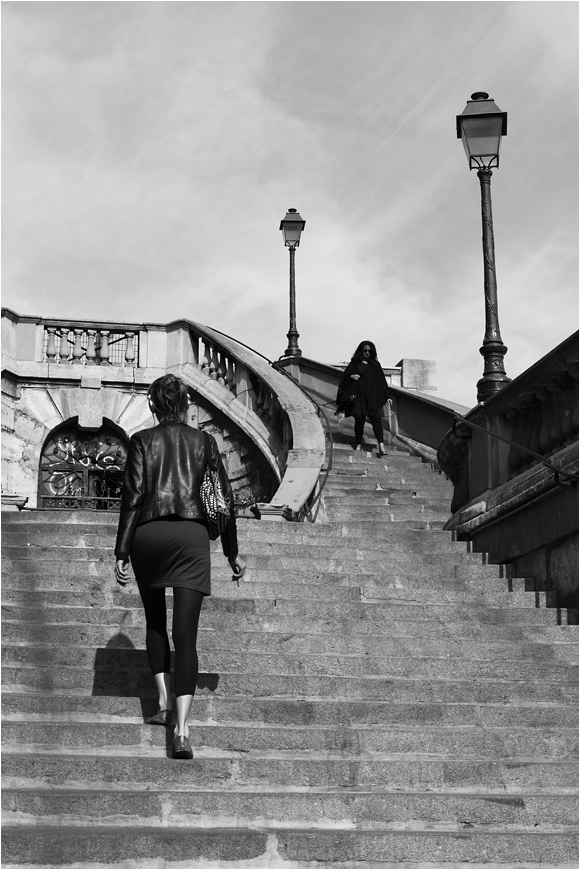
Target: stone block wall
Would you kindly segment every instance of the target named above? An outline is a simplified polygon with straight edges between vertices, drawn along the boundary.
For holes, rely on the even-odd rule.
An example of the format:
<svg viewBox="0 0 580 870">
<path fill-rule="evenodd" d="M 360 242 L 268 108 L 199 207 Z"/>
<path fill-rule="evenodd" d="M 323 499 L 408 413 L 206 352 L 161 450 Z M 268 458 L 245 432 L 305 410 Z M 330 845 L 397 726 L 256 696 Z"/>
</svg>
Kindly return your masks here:
<svg viewBox="0 0 580 870">
<path fill-rule="evenodd" d="M 68 420 L 76 421 L 81 429 L 94 430 L 111 423 L 118 427 L 129 437 L 135 432 L 153 425 L 154 421 L 148 407 L 145 387 L 137 393 L 127 386 L 92 388 L 62 386 L 19 386 L 6 377 L 2 384 L 2 492 L 16 494 L 27 499 L 26 508 L 37 507 L 39 465 L 43 447 L 49 434 L 58 426 Z M 190 424 L 199 426 L 215 436 L 238 503 L 243 505 L 270 499 L 278 484 L 268 462 L 249 437 L 221 412 L 191 389 Z"/>
</svg>

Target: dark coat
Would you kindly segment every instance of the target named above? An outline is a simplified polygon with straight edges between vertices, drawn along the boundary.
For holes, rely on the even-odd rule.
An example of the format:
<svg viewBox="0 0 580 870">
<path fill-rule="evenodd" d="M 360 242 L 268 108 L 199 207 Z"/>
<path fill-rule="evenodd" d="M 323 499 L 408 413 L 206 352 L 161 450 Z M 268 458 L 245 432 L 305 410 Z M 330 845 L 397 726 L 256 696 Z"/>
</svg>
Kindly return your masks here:
<svg viewBox="0 0 580 870">
<path fill-rule="evenodd" d="M 157 518 L 174 514 L 186 519 L 206 520 L 200 494 L 200 488 L 207 466 L 218 472 L 224 494 L 232 506 L 232 516 L 222 536 L 223 552 L 230 559 L 238 555 L 237 540 L 232 492 L 214 437 L 184 423 L 162 422 L 156 426 L 138 432 L 131 437 L 125 470 L 115 554 L 117 559 L 128 558 L 136 526 Z"/>
<path fill-rule="evenodd" d="M 372 416 L 380 412 L 390 397 L 390 391 L 382 368 L 378 360 L 367 364 L 360 362 L 351 361 L 344 372 L 339 385 L 337 396 L 337 411 L 343 413 L 347 416 L 362 414 Z M 348 401 L 353 392 L 353 384 L 355 384 L 356 398 L 353 402 Z M 358 373 L 360 377 L 358 381 L 353 381 L 351 376 Z"/>
</svg>

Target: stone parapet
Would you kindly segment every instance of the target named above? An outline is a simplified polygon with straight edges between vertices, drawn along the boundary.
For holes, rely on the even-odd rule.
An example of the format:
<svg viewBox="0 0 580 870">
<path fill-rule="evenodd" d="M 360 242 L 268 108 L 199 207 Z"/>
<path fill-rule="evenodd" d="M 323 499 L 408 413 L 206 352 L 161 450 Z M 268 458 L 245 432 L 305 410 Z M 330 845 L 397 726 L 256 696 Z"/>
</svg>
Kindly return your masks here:
<svg viewBox="0 0 580 870">
<path fill-rule="evenodd" d="M 438 451 L 439 462 L 454 484 L 453 515 L 446 527 L 455 531 L 459 538 L 472 540 L 475 550 L 488 552 L 493 561 L 511 564 L 515 576 L 531 576 L 539 589 L 555 591 L 559 602 L 572 606 L 578 589 L 577 560 L 569 555 L 577 552 L 578 526 L 577 484 L 578 480 L 578 332 L 569 338 L 496 394 L 470 411 L 443 438 Z M 558 558 L 559 571 L 552 571 L 556 550 L 569 554 Z"/>
</svg>

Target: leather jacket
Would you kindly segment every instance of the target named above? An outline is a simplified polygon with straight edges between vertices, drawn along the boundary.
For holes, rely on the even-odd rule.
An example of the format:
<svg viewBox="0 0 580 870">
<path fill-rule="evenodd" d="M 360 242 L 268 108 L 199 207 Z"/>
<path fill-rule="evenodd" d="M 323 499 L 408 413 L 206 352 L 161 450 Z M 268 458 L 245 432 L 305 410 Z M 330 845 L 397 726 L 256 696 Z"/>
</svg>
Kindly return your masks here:
<svg viewBox="0 0 580 870">
<path fill-rule="evenodd" d="M 218 472 L 224 494 L 230 498 L 232 506 L 230 521 L 221 537 L 224 555 L 232 560 L 238 553 L 236 526 L 231 488 L 214 437 L 182 422 L 163 421 L 154 427 L 136 432 L 131 439 L 125 469 L 115 555 L 117 559 L 128 559 L 136 527 L 151 520 L 173 514 L 184 518 L 206 521 L 200 495 L 200 488 L 207 465 Z"/>
</svg>

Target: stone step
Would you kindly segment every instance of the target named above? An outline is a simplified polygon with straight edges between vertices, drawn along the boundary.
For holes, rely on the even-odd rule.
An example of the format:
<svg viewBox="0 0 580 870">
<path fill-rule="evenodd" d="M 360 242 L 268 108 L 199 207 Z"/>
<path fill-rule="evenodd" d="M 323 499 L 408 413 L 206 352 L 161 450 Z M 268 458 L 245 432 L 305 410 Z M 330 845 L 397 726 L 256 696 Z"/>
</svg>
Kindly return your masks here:
<svg viewBox="0 0 580 870">
<path fill-rule="evenodd" d="M 229 630 L 226 635 L 212 628 L 201 627 L 198 634 L 198 645 L 201 650 L 230 649 L 266 652 L 287 652 L 312 654 L 367 655 L 371 649 L 373 655 L 405 656 L 410 655 L 473 659 L 522 659 L 560 661 L 576 664 L 578 656 L 578 643 L 573 641 L 556 643 L 495 641 L 467 636 L 462 637 L 413 635 L 407 625 L 408 634 L 370 636 L 292 633 L 257 630 Z M 89 647 L 127 647 L 127 639 L 137 648 L 144 646 L 144 626 L 129 628 L 124 625 L 122 642 L 116 626 L 77 624 L 43 625 L 35 623 L 3 622 L 2 644 L 20 646 L 29 644 L 82 645 Z"/>
<path fill-rule="evenodd" d="M 390 678 L 488 681 L 497 680 L 569 682 L 573 682 L 578 672 L 577 665 L 558 660 L 543 661 L 522 659 L 515 660 L 487 659 L 474 660 L 459 658 L 407 655 L 404 659 L 400 656 L 358 654 L 350 655 L 301 653 L 299 657 L 291 653 L 269 652 L 245 650 L 243 657 L 237 648 L 200 651 L 200 669 L 218 673 L 233 673 L 255 675 L 277 674 L 281 677 L 298 675 L 361 678 Z M 55 668 L 81 672 L 85 669 L 104 674 L 108 671 L 139 669 L 147 667 L 146 655 L 142 649 L 116 647 L 98 648 L 70 645 L 59 647 L 47 644 L 30 644 L 26 645 L 2 645 L 2 663 L 5 668 L 41 670 Z"/>
<path fill-rule="evenodd" d="M 266 698 L 213 697 L 197 695 L 194 702 L 193 719 L 199 723 L 252 722 L 256 724 L 307 726 L 322 725 L 347 726 L 355 725 L 440 726 L 463 726 L 491 728 L 577 728 L 577 709 L 571 704 L 517 705 L 494 704 L 424 703 L 411 704 L 364 700 L 354 702 L 332 699 L 305 700 L 301 698 L 270 699 Z M 121 697 L 88 695 L 4 692 L 2 705 L 3 721 L 58 721 L 62 722 L 81 721 L 141 721 L 157 712 L 156 695 L 152 687 L 150 697 Z"/>
<path fill-rule="evenodd" d="M 477 622 L 478 610 L 452 621 L 442 622 L 440 616 L 430 614 L 430 607 L 417 607 L 411 612 L 407 604 L 402 618 L 389 612 L 388 628 L 385 632 L 385 618 L 352 620 L 347 617 L 311 618 L 306 624 L 303 617 L 273 615 L 268 617 L 250 612 L 229 613 L 215 608 L 206 600 L 200 631 L 229 634 L 233 632 L 257 632 L 261 635 L 310 636 L 320 637 L 326 642 L 335 638 L 343 639 L 355 649 L 387 639 L 415 637 L 443 639 L 447 643 L 466 641 L 487 644 L 531 643 L 565 645 L 578 643 L 578 626 L 557 625 L 555 617 L 550 624 L 541 625 L 523 618 L 516 621 L 490 622 Z M 60 605 L 61 593 L 12 593 L 16 596 L 25 596 L 31 607 L 20 604 L 3 606 L 3 617 L 8 625 L 33 623 L 49 631 L 53 627 L 58 631 L 60 626 L 78 627 L 80 631 L 93 626 L 96 631 L 104 630 L 113 636 L 122 628 L 122 636 L 128 638 L 133 630 L 143 634 L 145 625 L 143 613 L 135 594 L 124 593 L 133 601 L 128 609 L 108 606 L 103 593 L 98 593 L 90 607 L 89 594 L 78 593 L 79 606 Z M 533 612 L 526 608 L 521 614 L 528 619 Z M 46 599 L 53 601 L 48 613 Z M 501 609 L 493 609 L 492 614 L 502 614 Z M 554 617 L 559 611 L 547 611 Z M 213 599 L 215 603 L 225 603 L 219 599 Z M 416 618 L 406 618 L 410 612 Z M 171 596 L 167 595 L 170 610 Z M 46 607 L 33 606 L 44 603 Z"/>
<path fill-rule="evenodd" d="M 497 566 L 482 566 L 476 562 L 459 564 L 452 562 L 448 566 L 434 559 L 422 564 L 418 560 L 414 568 L 404 561 L 395 560 L 386 566 L 382 560 L 356 558 L 354 553 L 350 558 L 314 558 L 310 560 L 287 556 L 261 555 L 248 558 L 246 573 L 240 583 L 240 589 L 247 582 L 308 586 L 314 584 L 361 585 L 367 577 L 385 584 L 405 581 L 411 586 L 433 590 L 456 581 L 463 582 L 466 588 L 473 584 L 474 588 L 522 591 L 529 585 L 524 578 L 509 579 L 500 577 Z M 93 562 L 80 560 L 67 562 L 24 560 L 8 565 L 5 558 L 3 589 L 36 589 L 40 591 L 60 590 L 65 593 L 89 589 L 93 591 L 109 589 L 114 583 L 114 559 Z M 220 588 L 233 590 L 231 568 L 222 556 L 212 567 L 212 580 L 221 584 Z M 544 601 L 547 593 L 541 593 Z"/>
<path fill-rule="evenodd" d="M 381 559 L 363 558 L 354 551 L 347 556 L 301 558 L 297 556 L 280 556 L 273 554 L 248 556 L 247 571 L 242 581 L 261 583 L 265 582 L 304 585 L 327 583 L 350 585 L 361 584 L 365 576 L 386 582 L 408 581 L 410 585 L 415 578 L 422 588 L 432 589 L 455 580 L 482 587 L 517 591 L 526 589 L 525 578 L 508 579 L 499 577 L 498 566 L 483 566 L 476 560 L 472 562 L 461 560 L 448 564 L 434 557 L 424 562 L 417 560 L 414 566 L 403 558 L 395 558 L 387 564 Z M 77 591 L 91 584 L 91 589 L 104 588 L 114 580 L 114 559 L 97 562 L 81 560 L 18 560 L 4 560 L 6 589 L 14 588 L 46 590 L 55 589 Z M 224 558 L 220 558 L 212 568 L 212 579 L 223 581 L 227 580 L 226 587 L 231 588 L 232 572 Z"/>
<path fill-rule="evenodd" d="M 526 761 L 532 758 L 539 760 L 570 758 L 578 755 L 577 730 L 559 727 L 547 729 L 503 728 L 488 728 L 460 726 L 442 727 L 421 725 L 414 727 L 406 723 L 400 726 L 313 725 L 283 726 L 261 723 L 238 722 L 206 725 L 196 721 L 194 710 L 189 731 L 190 742 L 198 751 L 231 753 L 272 752 L 292 758 L 293 753 L 338 753 L 355 758 L 376 753 L 390 756 L 488 758 Z M 114 754 L 123 747 L 132 749 L 136 755 L 165 753 L 173 739 L 172 730 L 131 722 L 107 721 L 96 723 L 89 716 L 88 721 L 45 722 L 5 721 L 2 726 L 2 747 L 15 747 L 20 752 L 38 750 L 61 752 L 85 751 L 89 753 L 107 751 Z"/>
<path fill-rule="evenodd" d="M 417 604 L 464 604 L 536 608 L 536 593 L 519 590 L 508 592 L 506 580 L 495 579 L 488 581 L 481 578 L 437 578 L 435 574 L 413 581 L 404 576 L 393 574 L 389 580 L 365 574 L 348 575 L 349 583 L 342 582 L 344 575 L 336 574 L 337 582 L 320 582 L 316 577 L 311 584 L 292 582 L 292 576 L 285 582 L 273 582 L 281 579 L 279 575 L 272 580 L 270 574 L 262 571 L 262 580 L 254 582 L 251 570 L 239 584 L 240 594 L 258 602 L 267 601 L 319 602 L 328 606 L 344 604 L 351 606 L 362 603 L 411 602 Z M 36 581 L 29 576 L 18 581 L 21 587 L 44 590 L 57 587 L 66 593 L 63 582 L 58 578 Z M 213 598 L 220 596 L 230 601 L 233 584 L 236 595 L 238 589 L 229 576 L 212 579 Z M 93 589 L 106 587 L 112 581 L 105 579 L 91 582 Z M 543 605 L 552 601 L 551 593 L 538 593 L 542 598 Z M 70 580 L 71 588 L 76 588 L 78 584 L 76 580 Z"/>
<path fill-rule="evenodd" d="M 405 542 L 388 544 L 383 541 L 383 546 L 363 545 L 360 538 L 340 538 L 306 545 L 302 542 L 250 541 L 247 546 L 252 550 L 246 554 L 247 565 L 253 565 L 258 557 L 264 556 L 302 558 L 307 566 L 312 560 L 335 559 L 375 562 L 384 566 L 399 564 L 415 565 L 418 561 L 422 564 L 445 567 L 451 565 L 482 566 L 482 554 L 467 552 L 464 545 L 444 541 L 440 551 L 429 546 L 430 541 L 419 541 L 412 554 Z M 80 542 L 74 546 L 19 546 L 3 545 L 2 554 L 10 571 L 31 570 L 31 566 L 22 563 L 34 562 L 40 572 L 45 565 L 52 567 L 53 563 L 72 562 L 106 562 L 109 566 L 114 560 L 114 554 L 111 546 L 93 546 Z M 212 554 L 214 568 L 219 568 L 227 564 L 220 550 L 216 548 Z M 499 566 L 486 565 L 483 573 L 499 575 Z M 244 542 L 239 542 L 242 552 Z"/>
<path fill-rule="evenodd" d="M 437 595 L 441 593 L 441 601 L 453 590 L 464 592 L 506 593 L 514 596 L 527 591 L 525 578 L 506 579 L 498 576 L 497 566 L 485 566 L 466 562 L 448 565 L 432 559 L 432 563 L 415 565 L 415 571 L 407 563 L 395 561 L 386 567 L 373 560 L 354 559 L 347 561 L 343 559 L 307 562 L 296 567 L 296 559 L 268 557 L 256 557 L 249 561 L 244 577 L 238 581 L 232 581 L 232 570 L 223 561 L 212 569 L 212 589 L 215 595 L 237 597 L 238 588 L 248 596 L 263 596 L 271 589 L 271 597 L 322 597 L 333 589 L 376 589 L 378 596 L 392 592 L 414 590 L 437 603 Z M 62 568 L 58 563 L 49 564 L 37 574 L 32 570 L 11 571 L 6 580 L 5 593 L 12 589 L 45 591 L 60 590 L 64 594 L 80 591 L 89 584 L 90 593 L 110 591 L 113 580 L 113 563 L 100 563 L 96 571 L 86 563 L 63 564 Z M 517 603 L 517 597 L 509 597 L 509 603 Z M 348 591 L 345 596 L 336 593 L 338 597 L 352 597 Z M 548 593 L 543 593 L 546 598 L 553 597 Z"/>
<path fill-rule="evenodd" d="M 119 787 L 129 793 L 143 788 L 187 791 L 195 789 L 236 790 L 243 788 L 325 789 L 391 792 L 405 790 L 411 793 L 436 790 L 454 793 L 503 792 L 506 800 L 519 798 L 528 793 L 569 794 L 578 784 L 577 767 L 561 760 L 544 761 L 532 758 L 520 763 L 510 759 L 442 758 L 362 758 L 355 760 L 339 753 L 282 755 L 276 754 L 209 755 L 198 749 L 192 762 L 176 764 L 161 755 L 136 754 L 131 747 L 125 747 L 113 758 L 105 752 L 99 754 L 30 752 L 22 753 L 6 748 L 3 753 L 4 786 L 10 788 L 80 788 Z"/>
<path fill-rule="evenodd" d="M 362 542 L 360 532 L 348 535 L 348 530 L 337 524 L 319 527 L 334 533 L 315 537 L 299 530 L 312 528 L 308 526 L 289 525 L 281 527 L 298 529 L 293 536 L 281 536 L 271 524 L 261 523 L 250 533 L 238 534 L 240 550 L 250 546 L 252 554 L 272 551 L 278 554 L 289 554 L 303 551 L 308 546 L 308 552 L 330 553 L 338 550 L 345 553 L 356 551 L 391 559 L 403 555 L 409 560 L 417 555 L 428 559 L 449 560 L 453 559 L 482 564 L 482 553 L 468 552 L 465 542 L 455 542 L 445 533 L 430 533 L 422 530 L 411 532 L 392 538 L 379 537 Z M 46 555 L 52 561 L 61 551 L 75 558 L 94 560 L 113 557 L 114 536 L 104 535 L 37 535 L 33 534 L 21 535 L 10 533 L 3 536 L 2 554 L 16 563 L 21 560 L 38 560 L 40 555 Z M 223 555 L 218 541 L 212 547 L 212 555 L 218 564 Z M 391 531 L 391 523 L 382 524 L 382 528 Z M 81 556 L 80 552 L 85 550 L 88 556 Z"/>
<path fill-rule="evenodd" d="M 480 605 L 473 605 L 402 602 L 363 602 L 340 605 L 319 601 L 316 607 L 316 619 L 320 622 L 329 619 L 328 630 L 332 631 L 339 619 L 347 632 L 357 634 L 379 633 L 379 626 L 385 631 L 390 629 L 391 622 L 423 623 L 440 622 L 444 623 L 470 622 L 475 632 L 478 622 L 483 626 L 534 625 L 556 626 L 560 612 L 557 608 Z M 134 586 L 129 590 L 114 589 L 103 608 L 101 591 L 97 591 L 93 602 L 89 603 L 90 592 L 82 592 L 86 605 L 62 604 L 62 592 L 33 592 L 18 590 L 3 590 L 3 615 L 9 619 L 23 619 L 28 622 L 56 623 L 71 622 L 124 626 L 144 625 L 144 617 L 137 591 Z M 243 589 L 239 589 L 240 597 L 231 598 L 212 596 L 204 601 L 202 618 L 204 625 L 215 625 L 227 614 L 235 614 L 235 623 L 239 628 L 241 619 L 247 625 L 263 625 L 273 623 L 279 631 L 295 624 L 295 617 L 301 617 L 300 626 L 304 627 L 304 621 L 312 611 L 312 603 L 298 599 L 255 599 L 243 598 Z M 167 595 L 168 614 L 172 612 L 172 597 Z M 508 593 L 515 595 L 519 594 L 534 597 L 529 593 Z"/>
<path fill-rule="evenodd" d="M 422 507 L 449 513 L 447 505 L 442 504 L 440 500 L 428 494 L 407 490 L 382 489 L 379 491 L 374 489 L 364 493 L 364 507 L 372 508 L 390 506 L 396 508 Z M 334 494 L 328 493 L 323 495 L 325 507 L 332 508 L 339 506 L 348 506 L 354 508 L 354 514 L 358 512 L 363 503 L 360 490 L 348 490 L 343 492 Z"/>
<path fill-rule="evenodd" d="M 248 695 L 261 697 L 319 699 L 339 698 L 352 701 L 362 699 L 408 703 L 479 703 L 483 704 L 578 703 L 578 686 L 573 674 L 566 683 L 567 668 L 560 672 L 561 680 L 553 680 L 553 672 L 544 680 L 532 677 L 525 679 L 508 678 L 480 679 L 457 675 L 449 678 L 372 675 L 361 676 L 276 674 L 226 671 L 200 672 L 196 692 L 218 696 Z M 2 684 L 20 692 L 46 692 L 122 696 L 140 695 L 151 691 L 151 678 L 145 651 L 131 650 L 140 666 L 125 670 L 110 665 L 116 658 L 116 650 L 101 649 L 94 652 L 99 666 L 52 668 L 38 664 L 13 666 L 5 665 L 2 669 Z"/>
<path fill-rule="evenodd" d="M 400 524 L 394 529 L 388 524 L 380 522 L 373 524 L 366 522 L 362 524 L 352 520 L 314 524 L 302 523 L 237 520 L 239 540 L 243 542 L 257 540 L 288 542 L 308 544 L 344 537 L 360 538 L 362 530 L 373 540 L 373 547 L 383 542 L 386 547 L 389 543 L 430 541 L 433 547 L 444 546 L 466 549 L 466 543 L 453 541 L 452 533 L 422 528 L 415 528 L 412 522 Z M 62 524 L 54 528 L 45 523 L 24 523 L 17 526 L 15 532 L 12 526 L 3 529 L 3 543 L 25 546 L 29 543 L 52 544 L 56 540 L 61 544 L 61 535 L 70 537 L 75 546 L 80 538 L 94 536 L 101 539 L 104 546 L 113 548 L 118 524 L 110 526 Z M 212 543 L 212 549 L 220 551 L 220 542 Z"/>
<path fill-rule="evenodd" d="M 356 516 L 359 521 L 363 521 L 367 517 L 375 521 L 379 519 L 386 523 L 394 523 L 400 520 L 408 521 L 416 518 L 431 522 L 437 521 L 443 524 L 451 517 L 448 509 L 433 509 L 422 506 L 386 505 L 380 505 L 374 506 L 365 504 L 356 508 Z M 325 509 L 329 518 L 335 522 L 352 516 L 353 511 L 351 505 L 337 506 L 332 506 L 325 503 Z"/>
<path fill-rule="evenodd" d="M 311 620 L 305 625 L 303 620 L 275 618 L 268 620 L 249 618 L 242 620 L 222 613 L 216 621 L 216 613 L 204 613 L 198 636 L 201 644 L 219 645 L 223 636 L 231 639 L 231 645 L 240 649 L 252 648 L 267 650 L 277 646 L 293 649 L 356 652 L 366 652 L 370 649 L 404 653 L 408 646 L 416 650 L 437 648 L 449 655 L 462 655 L 467 658 L 478 657 L 482 649 L 488 650 L 488 659 L 504 651 L 507 658 L 523 658 L 540 653 L 545 658 L 573 656 L 578 647 L 578 625 L 569 630 L 567 626 L 478 626 L 469 621 L 441 624 L 439 620 L 403 621 L 390 621 L 386 633 L 384 620 L 359 620 L 355 628 L 349 620 Z M 42 618 L 44 614 L 30 608 L 22 609 L 3 620 L 3 642 L 7 644 L 17 642 L 88 643 L 99 647 L 119 637 L 120 623 L 92 621 L 75 621 L 68 608 L 61 605 L 59 612 L 62 618 L 60 622 L 45 623 Z M 123 622 L 122 645 L 127 645 L 126 639 L 141 647 L 146 622 L 137 619 L 139 610 L 130 611 L 130 622 Z"/>
<path fill-rule="evenodd" d="M 259 818 L 263 828 L 277 828 L 283 818 L 285 826 L 324 829 L 334 825 L 344 825 L 345 816 L 360 829 L 397 831 L 401 826 L 434 825 L 480 826 L 499 825 L 505 829 L 516 826 L 533 830 L 535 826 L 562 828 L 570 826 L 572 832 L 578 820 L 578 801 L 573 795 L 535 795 L 506 799 L 505 794 L 472 794 L 420 793 L 408 794 L 343 791 L 339 794 L 323 790 L 301 792 L 281 790 L 261 791 L 238 789 L 228 792 L 205 789 L 187 790 L 156 789 L 140 793 L 109 789 L 83 791 L 68 789 L 2 789 L 3 824 L 53 825 L 59 823 L 59 817 L 66 818 L 69 825 L 93 828 L 105 825 L 116 826 L 205 828 L 220 820 L 220 824 L 235 827 L 253 827 Z"/>
<path fill-rule="evenodd" d="M 169 827 L 145 831 L 141 828 L 96 827 L 79 837 L 78 827 L 26 826 L 6 826 L 3 833 L 5 866 L 14 866 L 14 860 L 21 866 L 45 868 L 55 866 L 158 867 L 185 866 L 192 869 L 213 866 L 282 866 L 285 861 L 289 866 L 360 867 L 420 866 L 437 854 L 438 867 L 461 863 L 481 866 L 481 856 L 485 855 L 486 865 L 514 867 L 514 855 L 521 866 L 539 866 L 543 868 L 573 866 L 577 860 L 576 835 L 564 832 L 545 833 L 487 828 L 481 831 L 472 831 L 465 827 L 448 829 L 445 825 L 439 830 L 357 831 L 334 827 L 330 830 L 278 828 L 264 830 L 237 827 L 202 830 Z"/>
</svg>

